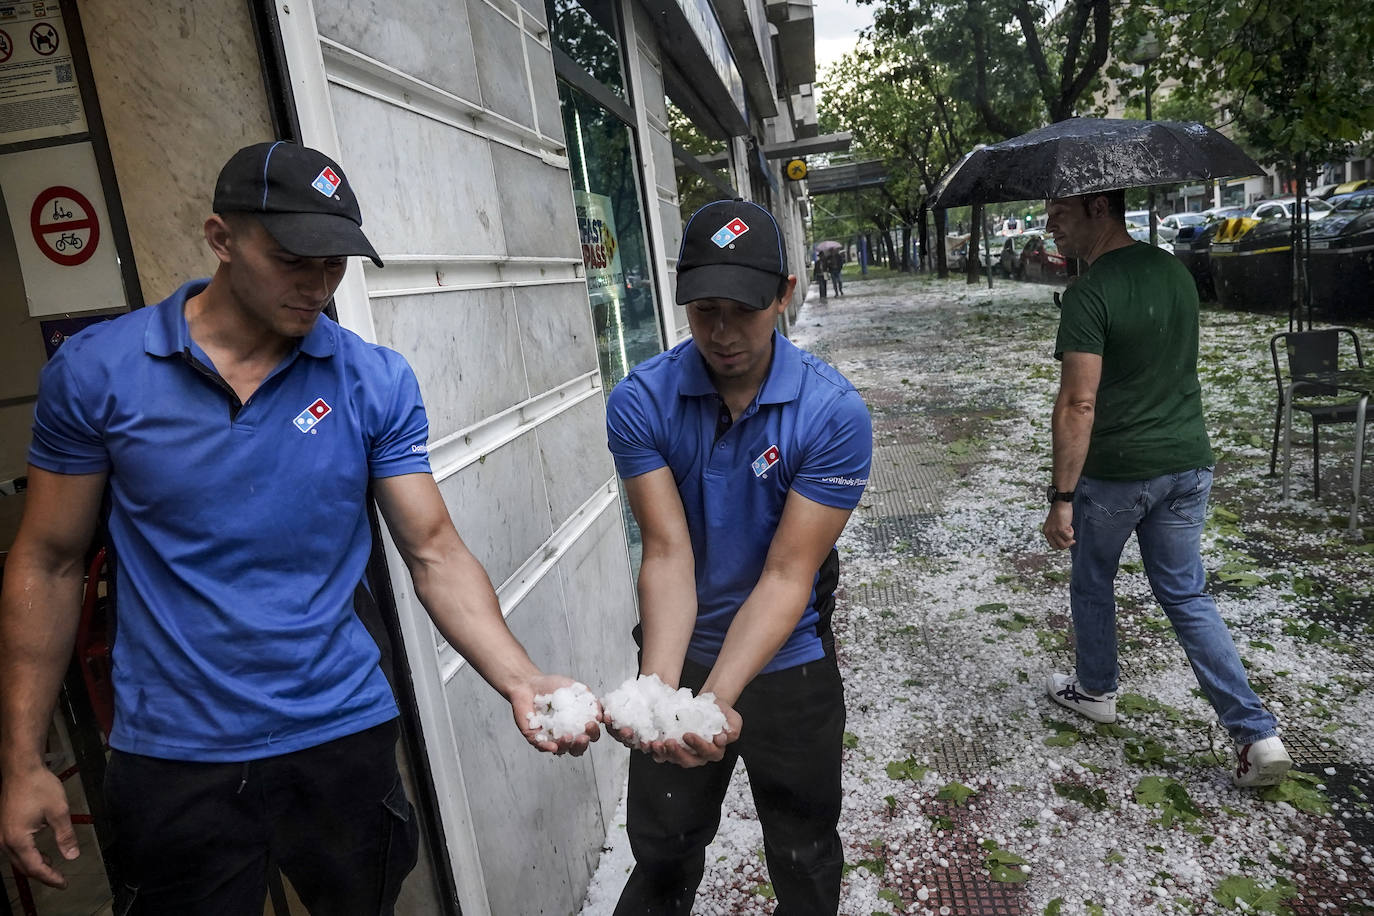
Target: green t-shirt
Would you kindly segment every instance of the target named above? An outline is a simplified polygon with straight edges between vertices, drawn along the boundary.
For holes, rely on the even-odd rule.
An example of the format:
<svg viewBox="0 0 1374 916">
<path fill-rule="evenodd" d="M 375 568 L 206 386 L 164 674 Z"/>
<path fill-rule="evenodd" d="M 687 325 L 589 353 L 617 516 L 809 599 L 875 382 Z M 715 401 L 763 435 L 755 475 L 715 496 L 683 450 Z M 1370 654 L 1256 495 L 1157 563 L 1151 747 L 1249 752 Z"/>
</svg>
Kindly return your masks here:
<svg viewBox="0 0 1374 916">
<path fill-rule="evenodd" d="M 1065 294 L 1055 349 L 1057 360 L 1067 351 L 1099 354 L 1103 357 L 1102 374 L 1097 394 L 1094 423 L 1083 475 L 1103 480 L 1141 480 L 1213 464 L 1213 457 L 1204 423 L 1197 369 L 1200 306 L 1192 277 L 1176 257 L 1156 247 L 1138 242 L 1100 256 Z"/>
</svg>

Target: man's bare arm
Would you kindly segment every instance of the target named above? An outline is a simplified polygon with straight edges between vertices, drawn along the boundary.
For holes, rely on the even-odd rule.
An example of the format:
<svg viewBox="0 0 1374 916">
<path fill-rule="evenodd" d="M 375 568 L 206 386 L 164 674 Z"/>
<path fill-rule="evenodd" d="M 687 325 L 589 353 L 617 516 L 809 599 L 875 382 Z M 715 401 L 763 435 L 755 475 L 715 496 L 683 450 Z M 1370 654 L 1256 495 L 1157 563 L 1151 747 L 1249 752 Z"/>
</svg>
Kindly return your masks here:
<svg viewBox="0 0 1374 916">
<path fill-rule="evenodd" d="M 86 555 L 98 518 L 107 475 L 60 475 L 29 466 L 24 517 L 5 566 L 3 595 L 0 599 L 0 734 L 3 738 L 0 766 L 3 770 L 3 794 L 0 798 L 0 829 L 9 858 L 24 874 L 55 887 L 65 887 L 65 879 L 38 851 L 33 839 L 45 824 L 53 830 L 64 858 L 75 859 L 78 849 L 61 783 L 43 764 L 42 754 L 60 683 L 70 661 L 78 621 Z"/>
<path fill-rule="evenodd" d="M 1098 354 L 1070 351 L 1063 354 L 1060 388 L 1052 414 L 1053 482 L 1055 489 L 1066 492 L 1076 488 L 1087 455 L 1095 414 L 1095 403 L 1102 370 L 1102 357 Z M 1060 549 L 1072 546 L 1075 539 L 1072 523 L 1072 503 L 1056 502 L 1050 507 L 1042 530 L 1050 546 Z"/>
<path fill-rule="evenodd" d="M 581 754 L 599 734 L 599 728 L 592 722 L 584 734 L 568 739 L 537 741 L 526 717 L 533 709 L 533 697 L 572 683 L 570 678 L 544 674 L 509 630 L 487 573 L 457 533 L 433 476 L 426 472 L 374 479 L 374 495 L 410 574 L 417 595 L 442 635 L 510 705 L 517 725 L 530 744 L 545 752 Z"/>
<path fill-rule="evenodd" d="M 809 601 L 817 572 L 849 519 L 852 510 L 827 506 L 808 499 L 794 490 L 789 492 L 759 580 L 732 622 L 718 658 L 703 688 L 733 706 L 744 688 L 773 657 L 795 629 Z"/>
<path fill-rule="evenodd" d="M 680 495 L 670 469 L 664 467 L 624 481 L 627 497 L 641 532 L 642 560 L 638 583 L 643 641 L 641 673 L 656 674 L 671 687 L 679 686 L 684 658 L 696 621 L 697 601 L 693 547 Z"/>
</svg>

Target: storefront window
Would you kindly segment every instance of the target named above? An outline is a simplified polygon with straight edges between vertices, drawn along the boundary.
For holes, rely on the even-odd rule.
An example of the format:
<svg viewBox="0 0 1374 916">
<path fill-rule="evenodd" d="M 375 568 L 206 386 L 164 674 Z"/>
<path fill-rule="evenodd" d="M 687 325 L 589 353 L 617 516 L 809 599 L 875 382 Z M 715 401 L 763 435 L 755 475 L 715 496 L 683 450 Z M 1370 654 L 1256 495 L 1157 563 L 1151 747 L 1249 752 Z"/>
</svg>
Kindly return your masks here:
<svg viewBox="0 0 1374 916">
<path fill-rule="evenodd" d="M 597 340 L 604 388 L 609 391 L 632 367 L 664 349 L 640 199 L 640 187 L 630 127 L 588 97 L 560 81 L 560 96 L 569 152 L 584 265 Z"/>
<path fill-rule="evenodd" d="M 587 73 L 622 99 L 627 98 L 621 64 L 621 55 L 615 35 L 614 16 L 609 0 L 546 0 L 546 13 L 555 45 L 580 65 Z"/>
</svg>

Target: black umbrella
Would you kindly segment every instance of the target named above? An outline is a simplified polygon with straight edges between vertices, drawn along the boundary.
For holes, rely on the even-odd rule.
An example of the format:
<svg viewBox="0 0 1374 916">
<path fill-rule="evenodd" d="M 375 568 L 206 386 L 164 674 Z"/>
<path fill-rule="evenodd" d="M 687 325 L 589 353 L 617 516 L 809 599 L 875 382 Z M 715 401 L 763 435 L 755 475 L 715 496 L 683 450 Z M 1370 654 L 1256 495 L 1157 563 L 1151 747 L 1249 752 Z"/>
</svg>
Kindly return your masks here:
<svg viewBox="0 0 1374 916">
<path fill-rule="evenodd" d="M 1231 141 L 1212 129 L 1194 122 L 1075 118 L 1058 122 L 999 143 L 980 147 L 969 153 L 938 182 L 928 204 L 934 208 L 947 208 L 972 204 L 1054 198 L 1118 189 L 1261 173 L 1263 169 Z"/>
</svg>

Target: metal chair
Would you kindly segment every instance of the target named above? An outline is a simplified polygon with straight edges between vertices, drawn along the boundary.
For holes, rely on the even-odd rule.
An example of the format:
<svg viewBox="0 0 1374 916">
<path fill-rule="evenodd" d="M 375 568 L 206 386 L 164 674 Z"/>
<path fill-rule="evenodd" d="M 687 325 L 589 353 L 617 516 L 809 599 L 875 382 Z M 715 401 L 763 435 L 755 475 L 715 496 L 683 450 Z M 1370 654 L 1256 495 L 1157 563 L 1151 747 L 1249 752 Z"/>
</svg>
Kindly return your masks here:
<svg viewBox="0 0 1374 916">
<path fill-rule="evenodd" d="M 1272 442 L 1270 476 L 1276 472 L 1280 432 L 1289 387 L 1287 378 L 1342 368 L 1340 364 L 1342 338 L 1348 336 L 1352 345 L 1356 367 L 1363 367 L 1362 349 L 1356 331 L 1347 327 L 1334 327 L 1317 330 L 1279 333 L 1270 338 L 1271 353 L 1278 395 Z M 1292 409 L 1309 414 L 1312 422 L 1313 474 L 1313 498 L 1320 496 L 1320 474 L 1319 467 L 1320 447 L 1319 430 L 1321 426 L 1338 423 L 1354 423 L 1356 419 L 1355 401 L 1331 404 L 1330 399 L 1339 393 L 1337 389 L 1324 385 L 1298 383 L 1293 386 Z M 1279 341 L 1283 341 L 1287 359 L 1286 377 L 1279 360 Z M 1321 402 L 1303 401 L 1299 398 L 1323 398 Z"/>
</svg>

